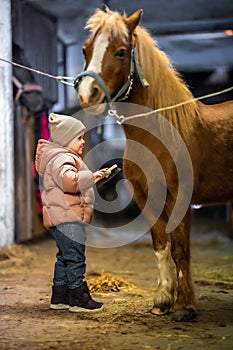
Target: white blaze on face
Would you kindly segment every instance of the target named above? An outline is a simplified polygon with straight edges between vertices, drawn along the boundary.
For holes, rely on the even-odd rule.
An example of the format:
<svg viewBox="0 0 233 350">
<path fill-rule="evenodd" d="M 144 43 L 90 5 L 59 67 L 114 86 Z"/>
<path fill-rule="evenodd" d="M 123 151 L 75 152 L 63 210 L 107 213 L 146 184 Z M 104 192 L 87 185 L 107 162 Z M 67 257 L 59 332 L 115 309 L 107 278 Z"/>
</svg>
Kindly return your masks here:
<svg viewBox="0 0 233 350">
<path fill-rule="evenodd" d="M 102 70 L 102 65 L 103 59 L 106 49 L 107 48 L 109 44 L 109 40 L 107 35 L 103 33 L 100 34 L 100 35 L 96 37 L 94 44 L 93 53 L 92 58 L 88 67 L 87 66 L 87 70 L 91 70 L 98 74 L 100 74 Z M 89 93 L 91 89 L 91 85 L 94 79 L 91 77 L 88 76 L 84 77 L 79 86 L 79 93 L 85 95 Z"/>
</svg>

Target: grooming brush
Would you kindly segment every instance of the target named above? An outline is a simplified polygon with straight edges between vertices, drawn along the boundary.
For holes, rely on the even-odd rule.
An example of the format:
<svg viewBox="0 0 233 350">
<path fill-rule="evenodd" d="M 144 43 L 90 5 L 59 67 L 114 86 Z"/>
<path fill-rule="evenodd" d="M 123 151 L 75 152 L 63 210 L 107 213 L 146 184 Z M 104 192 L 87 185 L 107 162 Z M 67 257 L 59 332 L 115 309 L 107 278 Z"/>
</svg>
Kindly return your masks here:
<svg viewBox="0 0 233 350">
<path fill-rule="evenodd" d="M 108 182 L 114 177 L 121 172 L 121 168 L 118 167 L 117 164 L 112 165 L 109 169 L 108 167 L 108 169 L 105 173 L 105 177 L 104 178 L 99 180 L 97 179 L 96 178 L 95 182 L 97 185 L 97 187 L 101 187 L 102 186 Z"/>
</svg>

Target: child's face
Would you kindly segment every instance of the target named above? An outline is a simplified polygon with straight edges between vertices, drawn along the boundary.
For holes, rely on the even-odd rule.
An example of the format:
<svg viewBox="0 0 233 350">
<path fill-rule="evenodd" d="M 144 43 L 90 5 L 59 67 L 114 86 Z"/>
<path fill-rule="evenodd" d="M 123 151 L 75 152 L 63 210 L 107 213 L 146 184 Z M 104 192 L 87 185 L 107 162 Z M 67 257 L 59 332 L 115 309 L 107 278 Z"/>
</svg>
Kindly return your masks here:
<svg viewBox="0 0 233 350">
<path fill-rule="evenodd" d="M 84 147 L 85 142 L 84 137 L 84 133 L 81 134 L 73 140 L 71 142 L 68 146 L 68 148 L 75 152 L 76 154 L 81 155 L 82 155 Z"/>
</svg>

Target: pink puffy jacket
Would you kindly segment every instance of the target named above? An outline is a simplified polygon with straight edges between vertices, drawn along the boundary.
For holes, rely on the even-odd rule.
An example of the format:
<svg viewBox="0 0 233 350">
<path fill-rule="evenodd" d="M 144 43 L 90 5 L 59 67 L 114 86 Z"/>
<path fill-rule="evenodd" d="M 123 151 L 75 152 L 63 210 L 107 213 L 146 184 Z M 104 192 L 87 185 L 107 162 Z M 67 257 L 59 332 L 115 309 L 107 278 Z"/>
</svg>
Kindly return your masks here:
<svg viewBox="0 0 233 350">
<path fill-rule="evenodd" d="M 73 222 L 78 221 L 87 224 L 91 222 L 93 212 L 94 196 L 94 189 L 93 191 L 94 179 L 93 174 L 79 156 L 71 151 L 52 142 L 41 139 L 38 142 L 35 162 L 36 170 L 43 179 L 43 183 L 41 189 L 42 193 L 43 215 L 43 223 L 46 228 L 50 228 L 59 224 L 67 222 Z"/>
</svg>

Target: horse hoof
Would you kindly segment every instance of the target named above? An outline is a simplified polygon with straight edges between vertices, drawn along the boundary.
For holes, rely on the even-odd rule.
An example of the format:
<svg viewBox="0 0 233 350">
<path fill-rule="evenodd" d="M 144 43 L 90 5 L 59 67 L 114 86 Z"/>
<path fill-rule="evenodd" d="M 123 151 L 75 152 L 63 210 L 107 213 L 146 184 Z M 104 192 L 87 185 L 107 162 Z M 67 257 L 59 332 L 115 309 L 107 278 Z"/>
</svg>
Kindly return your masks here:
<svg viewBox="0 0 233 350">
<path fill-rule="evenodd" d="M 179 309 L 181 310 L 176 310 L 172 315 L 172 320 L 179 322 L 186 321 L 191 321 L 195 319 L 196 315 L 196 313 L 194 309 Z"/>
<path fill-rule="evenodd" d="M 166 305 L 160 306 L 161 307 L 156 306 L 155 305 L 151 311 L 152 314 L 159 315 L 159 316 L 166 315 L 170 313 L 170 304 L 168 305 L 167 303 Z"/>
</svg>

